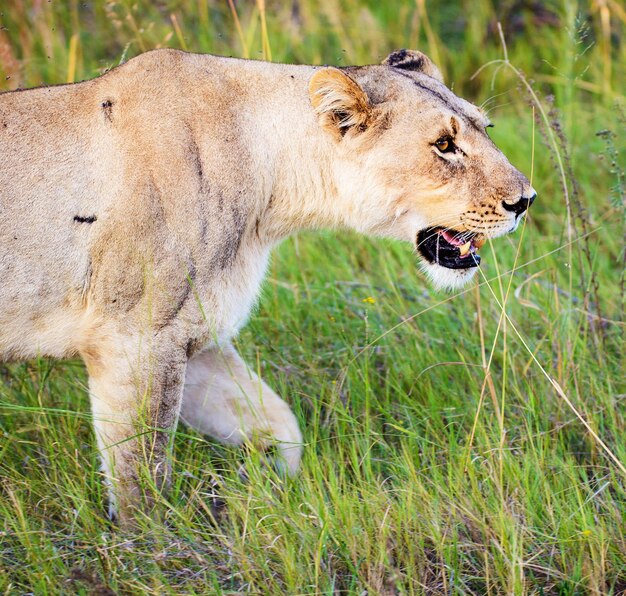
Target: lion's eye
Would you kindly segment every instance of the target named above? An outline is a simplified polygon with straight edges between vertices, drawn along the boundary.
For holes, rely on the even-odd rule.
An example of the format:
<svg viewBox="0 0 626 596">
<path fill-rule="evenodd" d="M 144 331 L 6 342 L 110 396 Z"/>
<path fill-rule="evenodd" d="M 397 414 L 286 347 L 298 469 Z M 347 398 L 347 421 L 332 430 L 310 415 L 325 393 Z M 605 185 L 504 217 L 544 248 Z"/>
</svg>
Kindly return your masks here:
<svg viewBox="0 0 626 596">
<path fill-rule="evenodd" d="M 451 139 L 447 138 L 440 138 L 435 144 L 436 148 L 443 153 L 449 153 L 455 151 L 455 146 Z"/>
</svg>

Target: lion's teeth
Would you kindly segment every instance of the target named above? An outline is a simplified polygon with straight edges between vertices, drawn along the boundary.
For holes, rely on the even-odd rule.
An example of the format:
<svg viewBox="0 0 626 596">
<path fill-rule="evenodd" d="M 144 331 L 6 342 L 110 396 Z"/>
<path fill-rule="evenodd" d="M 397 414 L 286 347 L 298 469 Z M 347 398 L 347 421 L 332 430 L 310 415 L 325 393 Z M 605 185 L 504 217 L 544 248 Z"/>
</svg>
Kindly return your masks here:
<svg viewBox="0 0 626 596">
<path fill-rule="evenodd" d="M 471 241 L 468 241 L 468 242 L 459 247 L 460 255 L 463 256 L 467 255 L 469 253 L 471 246 Z"/>
</svg>

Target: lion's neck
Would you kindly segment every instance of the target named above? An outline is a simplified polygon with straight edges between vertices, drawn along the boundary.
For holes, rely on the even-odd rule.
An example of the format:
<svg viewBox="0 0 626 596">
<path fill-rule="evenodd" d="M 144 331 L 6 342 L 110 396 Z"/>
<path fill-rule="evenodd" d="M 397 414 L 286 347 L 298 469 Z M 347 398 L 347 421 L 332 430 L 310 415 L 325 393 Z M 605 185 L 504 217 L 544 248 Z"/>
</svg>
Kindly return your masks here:
<svg viewBox="0 0 626 596">
<path fill-rule="evenodd" d="M 279 226 L 278 232 L 284 236 L 306 229 L 335 228 L 344 226 L 342 210 L 338 208 L 337 190 L 333 174 L 333 148 L 328 146 L 324 139 L 312 138 L 312 135 L 298 136 L 299 141 L 295 147 L 292 140 L 278 156 L 276 164 L 271 213 L 272 221 Z"/>
<path fill-rule="evenodd" d="M 257 208 L 257 231 L 261 232 L 270 240 L 279 240 L 303 230 L 346 227 L 346 209 L 340 205 L 335 177 L 337 158 L 337 149 L 335 140 L 320 128 L 305 91 L 308 79 L 308 75 L 297 82 L 299 87 L 290 86 L 288 81 L 285 85 L 275 85 L 274 90 L 261 105 L 257 105 L 253 115 L 253 134 L 247 139 L 253 153 L 253 159 L 261 168 L 263 198 Z"/>
</svg>

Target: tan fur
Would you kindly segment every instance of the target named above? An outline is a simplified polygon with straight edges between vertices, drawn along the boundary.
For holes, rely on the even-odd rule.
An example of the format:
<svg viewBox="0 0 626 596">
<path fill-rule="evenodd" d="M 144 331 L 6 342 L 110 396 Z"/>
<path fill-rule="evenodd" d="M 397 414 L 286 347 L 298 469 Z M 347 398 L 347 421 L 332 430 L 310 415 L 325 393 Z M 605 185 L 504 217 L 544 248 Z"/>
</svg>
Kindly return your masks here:
<svg viewBox="0 0 626 596">
<path fill-rule="evenodd" d="M 75 84 L 0 94 L 0 357 L 7 361 L 43 355 L 60 358 L 80 355 L 86 361 L 96 434 L 106 473 L 123 520 L 140 498 L 141 463 L 145 461 L 158 486 L 168 482 L 168 447 L 182 407 L 184 422 L 227 443 L 274 440 L 289 472 L 295 472 L 299 463 L 301 434 L 287 405 L 243 365 L 230 344 L 254 305 L 272 246 L 289 234 L 305 228 L 349 227 L 364 233 L 394 237 L 415 243 L 417 232 L 432 225 L 479 232 L 489 238 L 514 230 L 519 220 L 503 207 L 533 193 L 525 177 L 512 167 L 483 131 L 487 120 L 477 108 L 452 94 L 443 84 L 438 69 L 421 53 L 404 50 L 393 54 L 381 65 L 340 69 L 272 64 L 163 50 L 146 53 L 96 79 Z M 424 266 L 436 282 L 452 286 L 468 281 L 476 271 L 449 271 L 431 263 Z M 432 146 L 442 134 L 452 134 L 465 156 L 438 156 Z"/>
</svg>

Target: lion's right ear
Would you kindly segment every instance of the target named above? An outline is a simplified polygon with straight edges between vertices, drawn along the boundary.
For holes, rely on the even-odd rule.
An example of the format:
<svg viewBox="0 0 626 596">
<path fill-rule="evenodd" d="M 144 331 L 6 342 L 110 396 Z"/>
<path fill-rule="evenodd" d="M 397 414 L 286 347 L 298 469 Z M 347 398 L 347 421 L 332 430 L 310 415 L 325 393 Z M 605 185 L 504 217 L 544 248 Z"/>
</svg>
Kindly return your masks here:
<svg viewBox="0 0 626 596">
<path fill-rule="evenodd" d="M 440 71 L 434 63 L 423 53 L 415 50 L 401 49 L 393 52 L 381 63 L 385 65 L 400 69 L 421 72 L 437 80 L 442 83 L 444 83 L 443 77 Z"/>
<path fill-rule="evenodd" d="M 322 126 L 341 136 L 350 130 L 361 131 L 366 129 L 372 118 L 372 109 L 368 97 L 361 87 L 350 77 L 337 68 L 330 67 L 317 70 L 310 80 L 309 87 L 310 100 L 319 118 Z"/>
</svg>

